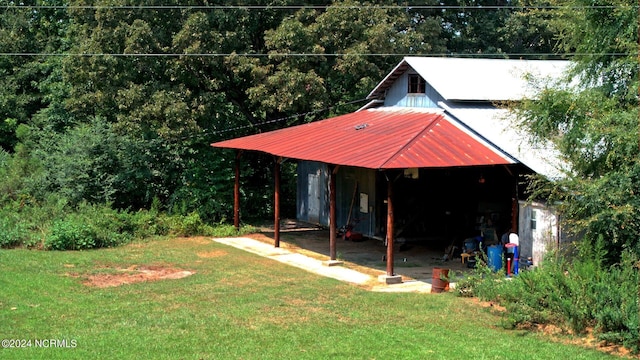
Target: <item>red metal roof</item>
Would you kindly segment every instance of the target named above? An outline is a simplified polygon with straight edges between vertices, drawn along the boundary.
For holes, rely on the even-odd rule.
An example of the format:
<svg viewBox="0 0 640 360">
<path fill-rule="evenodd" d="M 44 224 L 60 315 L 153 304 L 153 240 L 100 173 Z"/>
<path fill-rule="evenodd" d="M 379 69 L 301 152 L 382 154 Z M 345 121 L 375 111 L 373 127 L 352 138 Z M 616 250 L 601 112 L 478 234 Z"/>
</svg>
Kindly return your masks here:
<svg viewBox="0 0 640 360">
<path fill-rule="evenodd" d="M 361 111 L 331 118 L 316 122 L 244 137 L 213 143 L 212 147 L 260 151 L 283 157 L 334 164 L 375 169 L 391 169 L 509 164 L 513 162 L 500 151 L 465 129 L 453 120 L 446 117 L 440 112 L 411 109 L 381 108 Z"/>
</svg>

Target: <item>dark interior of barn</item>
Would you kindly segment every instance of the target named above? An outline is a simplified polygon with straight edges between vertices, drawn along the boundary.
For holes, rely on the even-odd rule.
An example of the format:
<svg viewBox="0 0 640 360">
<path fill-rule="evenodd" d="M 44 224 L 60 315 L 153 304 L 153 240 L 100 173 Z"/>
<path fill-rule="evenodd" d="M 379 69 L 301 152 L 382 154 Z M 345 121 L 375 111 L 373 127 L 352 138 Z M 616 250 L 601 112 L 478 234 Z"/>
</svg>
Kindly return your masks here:
<svg viewBox="0 0 640 360">
<path fill-rule="evenodd" d="M 443 249 L 453 244 L 460 246 L 465 239 L 485 235 L 487 243 L 492 241 L 492 231 L 495 235 L 494 241 L 499 240 L 501 234 L 513 227 L 513 203 L 524 193 L 518 180 L 524 170 L 516 167 L 498 166 L 472 167 L 425 169 L 416 169 L 397 173 L 393 186 L 394 232 L 396 243 L 419 243 L 435 249 Z M 388 173 L 379 172 L 378 191 L 377 235 L 384 238 L 386 233 L 386 190 Z"/>
</svg>

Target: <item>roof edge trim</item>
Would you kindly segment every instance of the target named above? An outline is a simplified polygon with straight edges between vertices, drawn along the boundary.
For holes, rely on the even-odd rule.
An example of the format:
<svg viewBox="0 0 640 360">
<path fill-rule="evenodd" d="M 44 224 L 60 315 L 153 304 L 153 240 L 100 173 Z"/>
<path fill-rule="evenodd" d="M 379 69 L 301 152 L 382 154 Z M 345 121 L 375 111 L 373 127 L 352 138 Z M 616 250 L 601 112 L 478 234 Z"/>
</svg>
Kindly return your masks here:
<svg viewBox="0 0 640 360">
<path fill-rule="evenodd" d="M 406 59 L 406 57 L 403 57 L 402 61 L 399 62 L 393 69 L 393 70 L 388 73 L 374 88 L 367 96 L 366 99 L 372 99 L 375 93 L 377 93 L 379 88 L 392 76 L 393 76 L 400 67 L 405 65 L 409 65 Z"/>
</svg>

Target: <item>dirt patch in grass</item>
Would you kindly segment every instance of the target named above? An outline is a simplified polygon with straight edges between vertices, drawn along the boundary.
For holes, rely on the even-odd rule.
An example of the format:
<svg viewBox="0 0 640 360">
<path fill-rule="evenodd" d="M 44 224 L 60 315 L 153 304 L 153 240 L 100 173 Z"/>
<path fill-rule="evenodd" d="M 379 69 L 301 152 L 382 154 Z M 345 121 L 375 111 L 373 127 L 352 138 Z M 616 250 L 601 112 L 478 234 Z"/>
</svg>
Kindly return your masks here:
<svg viewBox="0 0 640 360">
<path fill-rule="evenodd" d="M 472 304 L 480 306 L 484 308 L 489 308 L 493 311 L 497 312 L 502 313 L 506 312 L 506 308 L 494 302 L 490 301 L 483 301 L 476 297 L 472 297 L 474 298 L 469 298 Z"/>
<path fill-rule="evenodd" d="M 623 358 L 634 359 L 640 359 L 640 354 L 634 354 L 628 349 L 620 345 L 613 344 L 598 339 L 594 332 L 594 328 L 587 328 L 584 334 L 578 335 L 569 330 L 563 329 L 553 324 L 537 324 L 534 326 L 529 327 L 529 329 L 540 332 L 562 343 L 582 346 L 590 348 L 594 348 L 600 351 Z M 560 336 L 565 334 L 570 336 Z"/>
<path fill-rule="evenodd" d="M 202 245 L 208 245 L 212 243 L 213 241 L 211 237 L 201 236 L 197 236 L 193 237 L 180 237 L 173 239 L 170 243 L 172 246 L 176 244 Z"/>
<path fill-rule="evenodd" d="M 114 268 L 115 272 L 89 275 L 83 283 L 86 286 L 102 288 L 115 287 L 123 285 L 149 281 L 170 280 L 185 278 L 194 274 L 195 272 L 175 268 L 159 266 L 140 266 L 134 265 L 127 268 Z"/>
<path fill-rule="evenodd" d="M 197 255 L 198 257 L 203 258 L 213 258 L 220 257 L 228 255 L 228 253 L 226 251 L 222 250 L 212 250 L 214 251 L 202 252 L 198 252 Z"/>
</svg>

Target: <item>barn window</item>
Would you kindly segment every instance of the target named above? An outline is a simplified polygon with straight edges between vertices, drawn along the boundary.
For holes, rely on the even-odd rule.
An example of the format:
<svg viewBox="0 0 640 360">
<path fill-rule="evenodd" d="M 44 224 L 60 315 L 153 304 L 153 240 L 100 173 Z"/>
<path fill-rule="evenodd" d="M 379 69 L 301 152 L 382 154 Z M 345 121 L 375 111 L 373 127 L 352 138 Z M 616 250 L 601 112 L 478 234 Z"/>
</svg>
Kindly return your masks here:
<svg viewBox="0 0 640 360">
<path fill-rule="evenodd" d="M 532 210 L 531 215 L 531 228 L 532 230 L 536 230 L 537 228 L 537 212 L 536 210 Z"/>
<path fill-rule="evenodd" d="M 425 87 L 426 83 L 424 79 L 420 76 L 417 74 L 410 74 L 408 78 L 409 82 L 408 83 L 408 93 L 413 94 L 424 94 L 425 92 Z"/>
</svg>

